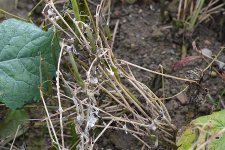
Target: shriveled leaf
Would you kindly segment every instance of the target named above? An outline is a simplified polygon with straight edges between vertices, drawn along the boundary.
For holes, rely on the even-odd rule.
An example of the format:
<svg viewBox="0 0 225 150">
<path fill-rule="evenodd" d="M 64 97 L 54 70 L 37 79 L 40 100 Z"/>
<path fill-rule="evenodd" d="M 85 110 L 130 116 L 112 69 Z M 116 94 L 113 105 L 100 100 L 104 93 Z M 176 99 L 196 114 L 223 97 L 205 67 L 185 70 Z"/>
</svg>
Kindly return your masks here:
<svg viewBox="0 0 225 150">
<path fill-rule="evenodd" d="M 0 88 L 0 102 L 4 103 L 9 107 L 13 109 L 20 108 L 26 103 L 39 100 L 40 98 L 39 88 L 40 86 L 40 80 L 45 86 L 55 74 L 55 68 L 52 49 L 51 45 L 53 37 L 53 33 L 52 29 L 47 32 L 42 31 L 41 29 L 32 24 L 14 19 L 10 19 L 5 21 L 0 24 Z M 40 79 L 40 74 L 43 76 Z"/>
<path fill-rule="evenodd" d="M 17 136 L 21 135 L 24 130 L 19 130 L 23 128 L 22 126 L 28 123 L 29 116 L 28 115 L 24 110 L 10 110 L 6 115 L 6 117 L 0 123 L 0 139 L 4 141 L 1 142 L 1 145 L 3 145 L 7 143 L 13 139 L 16 133 L 16 132 L 18 128 Z"/>
<path fill-rule="evenodd" d="M 213 60 L 212 51 L 206 48 L 205 48 L 201 49 L 201 51 L 202 55 L 212 60 Z M 225 63 L 217 59 L 216 58 L 215 62 L 221 70 L 222 68 L 223 70 L 223 68 L 225 65 Z"/>
<path fill-rule="evenodd" d="M 211 137 L 215 136 L 220 131 L 224 128 L 225 128 L 225 110 L 221 110 L 223 111 L 216 112 L 212 114 L 207 116 L 203 116 L 196 119 L 191 122 L 186 128 L 179 139 L 178 140 L 176 144 L 179 147 L 178 150 L 183 150 L 194 149 L 196 148 L 206 141 Z M 207 147 L 207 149 L 214 150 L 221 149 L 221 150 L 225 148 L 225 134 L 223 134 L 219 136 L 214 138 L 206 145 Z"/>
<path fill-rule="evenodd" d="M 204 57 L 212 58 L 212 51 L 206 48 L 202 48 L 204 49 L 201 49 L 202 55 L 206 56 Z"/>
</svg>

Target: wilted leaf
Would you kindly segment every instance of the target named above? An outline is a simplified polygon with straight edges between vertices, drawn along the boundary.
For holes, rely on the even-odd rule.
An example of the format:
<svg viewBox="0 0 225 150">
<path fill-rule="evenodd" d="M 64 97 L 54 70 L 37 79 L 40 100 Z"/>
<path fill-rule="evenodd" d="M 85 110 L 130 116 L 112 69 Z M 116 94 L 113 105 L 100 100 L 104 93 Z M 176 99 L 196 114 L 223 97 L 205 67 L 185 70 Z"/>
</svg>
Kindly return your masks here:
<svg viewBox="0 0 225 150">
<path fill-rule="evenodd" d="M 206 57 L 211 59 L 211 60 L 215 59 L 212 57 L 212 51 L 206 48 L 205 48 L 201 49 L 201 51 L 202 55 Z M 215 62 L 218 66 L 220 69 L 224 69 L 223 68 L 225 65 L 225 63 L 221 61 L 220 62 L 217 58 L 215 61 Z"/>
<path fill-rule="evenodd" d="M 41 29 L 32 24 L 21 21 L 14 19 L 10 19 L 5 21 L 0 24 L 0 83 L 0 102 L 4 103 L 9 107 L 13 109 L 19 108 L 23 106 L 26 102 L 36 101 L 40 99 L 39 87 L 40 85 L 40 69 L 42 74 L 42 83 L 47 84 L 46 81 L 51 79 L 55 74 L 55 68 L 54 61 L 52 53 L 51 45 L 53 37 L 53 33 L 52 29 L 47 32 L 42 31 Z"/>
<path fill-rule="evenodd" d="M 187 150 L 191 148 L 198 148 L 196 147 L 200 145 L 199 144 L 203 143 L 209 139 L 211 137 L 215 135 L 224 128 L 225 128 L 225 110 L 221 110 L 223 111 L 216 112 L 211 115 L 200 117 L 192 121 L 188 127 L 187 125 L 187 127 L 178 140 L 176 144 L 179 147 L 178 150 Z M 225 148 L 225 134 L 223 134 L 218 137 L 214 138 L 207 146 L 207 149 L 212 150 L 221 150 Z"/>
<path fill-rule="evenodd" d="M 212 51 L 206 48 L 202 48 L 204 49 L 201 49 L 202 55 L 206 56 L 204 57 L 212 58 Z"/>
</svg>

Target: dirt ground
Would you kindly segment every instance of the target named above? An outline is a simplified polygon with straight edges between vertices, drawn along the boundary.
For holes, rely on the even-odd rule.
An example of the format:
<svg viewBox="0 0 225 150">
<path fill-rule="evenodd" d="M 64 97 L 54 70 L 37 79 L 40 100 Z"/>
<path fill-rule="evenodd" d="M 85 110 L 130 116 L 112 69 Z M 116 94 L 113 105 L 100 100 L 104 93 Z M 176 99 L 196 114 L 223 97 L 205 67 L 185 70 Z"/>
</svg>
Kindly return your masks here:
<svg viewBox="0 0 225 150">
<path fill-rule="evenodd" d="M 174 70 L 173 69 L 174 64 L 181 59 L 180 45 L 179 45 L 174 37 L 175 31 L 171 29 L 170 24 L 162 24 L 159 19 L 160 15 L 159 5 L 157 3 L 143 4 L 136 4 L 130 5 L 115 5 L 112 14 L 112 23 L 119 18 L 120 24 L 117 34 L 114 50 L 117 57 L 152 70 L 159 71 L 159 65 L 163 66 L 167 73 L 175 76 L 185 78 L 190 70 L 199 69 L 203 69 L 208 65 L 202 60 L 195 60 Z M 182 100 L 178 100 L 176 97 L 166 100 L 166 106 L 172 118 L 173 122 L 177 127 L 177 129 L 181 129 L 185 125 L 195 118 L 199 116 L 208 114 L 215 109 L 217 109 L 207 95 L 203 104 L 199 105 L 194 103 L 184 102 Z M 211 25 L 200 25 L 195 35 L 198 39 L 198 43 L 201 48 L 207 48 L 211 50 L 216 54 L 224 44 L 219 42 L 218 33 L 210 29 Z M 218 76 L 214 77 L 210 76 L 209 72 L 205 72 L 201 84 L 203 88 L 207 88 L 210 95 L 214 101 L 214 103 L 218 103 L 220 93 L 224 90 L 225 82 Z M 169 97 L 174 95 L 183 90 L 188 85 L 184 82 L 170 79 L 165 79 L 165 97 Z M 120 134 L 112 136 L 117 136 L 117 141 L 113 140 L 111 133 L 107 133 L 107 139 L 112 142 L 117 149 L 131 149 L 131 147 L 138 150 L 138 140 L 132 144 L 129 143 L 129 147 L 123 146 L 122 142 L 124 138 L 128 141 L 133 138 L 129 135 L 123 134 L 123 137 Z M 153 83 L 155 76 L 139 69 L 133 69 L 136 78 L 145 83 L 154 89 L 155 88 Z M 196 51 L 191 48 L 188 51 L 188 56 L 193 56 L 198 55 Z M 162 97 L 162 89 L 160 89 L 155 91 L 159 97 Z M 193 96 L 190 92 L 187 95 L 189 99 Z M 170 149 L 165 147 L 157 149 Z M 223 55 L 221 59 L 225 60 Z M 224 98 L 220 99 L 224 101 Z M 103 147 L 107 145 L 106 143 Z"/>
<path fill-rule="evenodd" d="M 162 65 L 166 73 L 175 76 L 184 78 L 188 76 L 188 72 L 195 69 L 203 69 L 208 65 L 205 61 L 201 59 L 194 60 L 186 64 L 174 69 L 173 65 L 181 59 L 179 30 L 173 30 L 170 23 L 161 23 L 160 18 L 160 7 L 158 3 L 149 2 L 143 3 L 135 3 L 131 5 L 117 1 L 112 3 L 112 12 L 111 17 L 112 27 L 114 26 L 116 21 L 119 20 L 119 26 L 116 37 L 115 45 L 113 50 L 117 57 L 152 70 L 159 71 L 160 69 L 159 65 Z M 164 101 L 174 123 L 179 130 L 193 119 L 199 116 L 208 114 L 211 112 L 221 108 L 220 103 L 224 101 L 224 97 L 220 95 L 225 86 L 225 82 L 218 76 L 212 76 L 210 71 L 205 71 L 201 83 L 201 89 L 207 88 L 208 94 L 207 94 L 193 86 L 186 92 L 186 98 L 174 97 Z M 137 79 L 145 83 L 154 90 L 154 91 L 159 97 L 163 97 L 163 92 L 166 97 L 171 97 L 184 89 L 188 84 L 182 81 L 166 78 L 165 77 L 164 84 L 165 88 L 164 90 L 160 87 L 161 83 L 156 81 L 155 83 L 156 75 L 137 69 L 132 68 L 132 70 Z M 96 148 L 101 149 L 126 150 L 136 150 L 141 149 L 142 146 L 140 142 L 132 136 L 123 132 L 111 130 L 105 133 L 103 137 L 100 138 Z M 218 31 L 214 30 L 216 21 L 211 23 L 203 24 L 199 26 L 194 34 L 194 36 L 200 48 L 208 48 L 216 55 L 224 43 L 220 42 Z M 34 6 L 34 2 L 23 0 L 19 0 L 18 7 L 11 10 L 23 16 L 28 13 L 30 9 Z M 199 54 L 190 46 L 187 53 L 188 56 L 195 56 Z M 203 102 L 201 103 L 190 102 L 190 99 L 196 99 L 203 96 Z M 221 61 L 225 60 L 224 51 L 220 57 Z M 156 149 L 173 149 L 166 147 L 160 146 Z M 35 16 L 41 15 L 39 10 L 37 10 Z M 190 39 L 191 42 L 194 39 Z"/>
<path fill-rule="evenodd" d="M 116 38 L 116 45 L 113 51 L 116 53 L 117 57 L 152 70 L 159 70 L 159 65 L 163 66 L 167 73 L 175 76 L 185 78 L 187 75 L 189 70 L 199 69 L 203 69 L 208 65 L 201 59 L 192 61 L 189 63 L 173 70 L 173 65 L 181 59 L 180 45 L 177 45 L 173 37 L 174 31 L 170 29 L 169 24 L 161 24 L 159 20 L 159 9 L 156 4 L 152 6 L 156 10 L 151 10 L 149 5 L 141 5 L 136 4 L 123 6 L 122 8 L 114 7 L 114 14 L 120 14 L 114 18 L 120 20 L 120 24 Z M 217 33 L 216 33 L 202 24 L 197 30 L 198 43 L 201 48 L 207 48 L 213 51 L 216 55 L 223 43 L 218 42 Z M 174 123 L 179 127 L 185 124 L 185 119 L 184 114 L 187 113 L 185 109 L 187 107 L 184 103 L 183 106 L 175 97 L 166 101 L 169 110 L 174 119 Z M 207 88 L 211 96 L 216 99 L 219 93 L 222 91 L 225 84 L 219 77 L 213 77 L 209 76 L 209 72 L 205 72 L 203 78 L 202 87 Z M 172 96 L 182 90 L 187 84 L 176 80 L 169 79 L 165 79 L 165 93 L 166 97 Z M 151 86 L 154 78 L 154 75 L 148 73 L 140 70 L 134 69 L 136 77 L 143 82 Z M 196 51 L 191 48 L 188 51 L 188 56 L 193 56 L 198 55 Z M 157 90 L 158 97 L 162 97 L 162 90 Z M 208 111 L 202 108 L 206 106 L 201 106 L 198 111 L 206 112 Z"/>
</svg>

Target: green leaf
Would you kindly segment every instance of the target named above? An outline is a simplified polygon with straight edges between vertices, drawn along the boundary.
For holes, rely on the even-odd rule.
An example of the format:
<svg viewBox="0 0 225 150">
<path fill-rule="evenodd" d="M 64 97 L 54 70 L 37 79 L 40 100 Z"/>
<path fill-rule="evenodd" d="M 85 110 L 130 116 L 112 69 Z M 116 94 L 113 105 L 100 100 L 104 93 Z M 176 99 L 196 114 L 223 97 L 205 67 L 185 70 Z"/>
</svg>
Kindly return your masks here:
<svg viewBox="0 0 225 150">
<path fill-rule="evenodd" d="M 212 114 L 207 116 L 203 116 L 198 118 L 194 120 L 187 126 L 185 130 L 182 134 L 180 138 L 178 140 L 176 144 L 179 147 L 178 150 L 184 150 L 193 149 L 197 148 L 197 144 L 202 143 L 203 143 L 209 139 L 211 137 L 215 135 L 224 128 L 225 128 L 225 110 L 221 110 L 223 111 L 216 112 Z M 214 150 L 224 149 L 225 145 L 225 134 L 222 134 L 222 135 L 213 139 L 210 142 L 207 146 L 207 149 Z"/>
<path fill-rule="evenodd" d="M 39 87 L 41 81 L 46 90 L 47 82 L 51 82 L 52 77 L 55 75 L 55 61 L 53 58 L 53 54 L 51 45 L 54 33 L 51 29 L 47 32 L 42 31 L 41 29 L 32 24 L 14 19 L 10 19 L 5 21 L 0 24 L 0 83 L 0 102 L 4 103 L 9 107 L 13 109 L 20 108 L 25 104 L 29 102 L 36 101 L 40 99 Z M 40 74 L 42 75 L 40 79 Z"/>
<path fill-rule="evenodd" d="M 190 23 L 188 27 L 189 30 L 193 30 L 193 29 L 197 23 L 197 21 L 202 10 L 205 2 L 205 0 L 199 0 L 201 1 L 197 1 L 195 6 L 194 10 L 190 16 L 190 22 L 189 20 Z"/>
<path fill-rule="evenodd" d="M 70 126 L 71 139 L 70 140 L 71 144 L 71 148 L 69 149 L 74 150 L 76 150 L 76 147 L 79 143 L 79 137 L 77 133 L 76 132 L 75 127 L 75 123 L 71 123 Z"/>
<path fill-rule="evenodd" d="M 23 125 L 24 125 L 29 122 L 28 118 L 29 119 L 28 113 L 23 110 L 9 110 L 5 117 L 3 121 L 0 122 L 0 139 L 5 140 L 0 144 L 3 145 L 11 141 L 14 137 L 16 133 L 17 129 L 19 129 L 17 135 L 18 136 L 20 136 L 23 132 L 23 130 L 21 130 Z"/>
</svg>

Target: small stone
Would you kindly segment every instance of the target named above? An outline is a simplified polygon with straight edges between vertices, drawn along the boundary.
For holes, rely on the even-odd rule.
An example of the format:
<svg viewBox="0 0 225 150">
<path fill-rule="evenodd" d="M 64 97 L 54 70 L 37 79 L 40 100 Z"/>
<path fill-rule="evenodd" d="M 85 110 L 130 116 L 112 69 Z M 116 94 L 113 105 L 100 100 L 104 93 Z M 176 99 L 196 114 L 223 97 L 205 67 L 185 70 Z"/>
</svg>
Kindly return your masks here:
<svg viewBox="0 0 225 150">
<path fill-rule="evenodd" d="M 115 10 L 114 12 L 114 16 L 117 18 L 120 17 L 120 11 L 119 10 Z"/>
<path fill-rule="evenodd" d="M 158 38 L 163 37 L 163 34 L 160 30 L 160 29 L 155 28 L 152 33 L 152 37 L 157 39 Z"/>
<path fill-rule="evenodd" d="M 125 23 L 128 21 L 125 19 L 124 18 L 122 22 Z"/>
<path fill-rule="evenodd" d="M 142 13 L 144 11 L 141 9 L 139 9 L 138 13 Z"/>
<path fill-rule="evenodd" d="M 153 5 L 150 5 L 150 10 L 155 11 L 155 9 Z"/>
<path fill-rule="evenodd" d="M 216 77 L 217 75 L 218 74 L 214 71 L 210 71 L 209 73 L 211 77 Z"/>
<path fill-rule="evenodd" d="M 187 104 L 188 100 L 188 98 L 186 94 L 185 93 L 181 93 L 176 96 L 176 97 L 180 102 L 183 106 L 184 105 Z"/>
<path fill-rule="evenodd" d="M 204 40 L 204 43 L 207 45 L 211 45 L 212 43 L 208 40 Z"/>
</svg>

